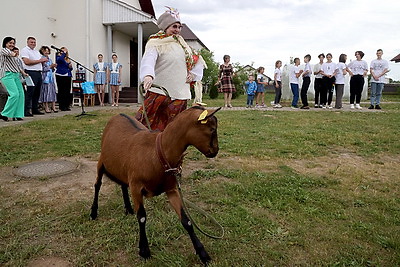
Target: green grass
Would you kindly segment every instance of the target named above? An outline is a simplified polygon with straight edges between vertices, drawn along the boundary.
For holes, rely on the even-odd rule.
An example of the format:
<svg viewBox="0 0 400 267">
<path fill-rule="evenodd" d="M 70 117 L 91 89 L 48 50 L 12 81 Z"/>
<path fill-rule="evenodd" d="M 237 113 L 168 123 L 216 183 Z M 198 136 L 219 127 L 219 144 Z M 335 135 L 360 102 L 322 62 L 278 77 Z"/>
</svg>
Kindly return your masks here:
<svg viewBox="0 0 400 267">
<path fill-rule="evenodd" d="M 211 266 L 400 266 L 400 179 L 398 173 L 400 145 L 399 137 L 400 127 L 399 104 L 395 102 L 388 112 L 326 112 L 218 111 L 220 152 L 216 159 L 207 159 L 193 148 L 189 148 L 183 168 L 191 168 L 190 174 L 184 177 L 183 187 L 186 197 L 209 212 L 225 227 L 225 237 L 221 240 L 213 240 L 198 234 L 213 259 Z M 45 187 L 52 184 L 52 180 L 26 180 L 0 175 L 0 266 L 26 266 L 33 258 L 58 257 L 68 260 L 73 266 L 201 266 L 188 237 L 163 196 L 145 201 L 148 217 L 147 232 L 153 257 L 147 261 L 142 261 L 137 254 L 138 228 L 135 216 L 125 216 L 121 193 L 116 185 L 111 192 L 100 194 L 99 218 L 92 222 L 88 216 L 92 197 L 82 193 L 80 198 L 60 202 L 55 195 L 69 192 L 54 192 L 54 199 L 45 199 L 35 187 L 25 191 L 27 185 Z M 95 160 L 99 154 L 101 133 L 108 119 L 119 111 L 96 112 L 97 116 L 78 120 L 72 116 L 0 128 L 0 152 L 0 164 L 5 168 L 41 159 L 80 156 Z M 218 106 L 219 100 L 206 100 L 210 106 Z"/>
</svg>

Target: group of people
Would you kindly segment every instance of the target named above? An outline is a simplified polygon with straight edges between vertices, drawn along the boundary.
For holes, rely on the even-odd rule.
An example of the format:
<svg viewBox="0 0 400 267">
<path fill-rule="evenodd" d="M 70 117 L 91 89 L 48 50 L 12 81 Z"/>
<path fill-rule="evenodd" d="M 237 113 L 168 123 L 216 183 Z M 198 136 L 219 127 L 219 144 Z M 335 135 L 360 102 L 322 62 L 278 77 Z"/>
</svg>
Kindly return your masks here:
<svg viewBox="0 0 400 267">
<path fill-rule="evenodd" d="M 347 54 L 341 54 L 337 63 L 332 62 L 332 53 L 326 54 L 326 62 L 324 62 L 325 57 L 324 53 L 319 55 L 319 63 L 312 69 L 310 65 L 311 56 L 309 54 L 304 57 L 304 70 L 299 68 L 300 62 L 299 58 L 294 58 L 294 64 L 290 70 L 289 77 L 290 87 L 292 91 L 293 97 L 291 108 L 298 108 L 299 92 L 299 80 L 302 76 L 303 82 L 300 91 L 300 95 L 302 104 L 301 109 L 310 109 L 307 94 L 311 80 L 311 74 L 315 75 L 314 85 L 315 97 L 314 108 L 332 108 L 333 93 L 336 92 L 336 98 L 334 107 L 340 110 L 343 106 L 342 98 L 344 93 L 345 77 L 348 73 L 350 76 L 350 109 L 362 109 L 360 103 L 366 77 L 369 71 L 371 75 L 371 93 L 369 109 L 381 109 L 380 102 L 385 80 L 385 75 L 389 70 L 387 61 L 382 58 L 383 52 L 381 48 L 376 51 L 377 58 L 371 62 L 369 69 L 366 61 L 362 59 L 365 54 L 361 51 L 355 51 L 355 59 L 346 65 L 347 58 Z M 280 73 L 279 66 L 275 73 Z M 275 85 L 275 88 L 279 87 Z"/>
<path fill-rule="evenodd" d="M 27 37 L 27 46 L 22 49 L 20 54 L 14 37 L 4 37 L 2 45 L 2 49 L 0 53 L 0 78 L 2 89 L 0 99 L 0 112 L 1 119 L 5 121 L 14 120 L 20 121 L 25 117 L 31 117 L 35 115 L 42 115 L 46 114 L 38 109 L 41 102 L 46 113 L 58 112 L 55 105 L 57 98 L 55 82 L 57 83 L 59 109 L 64 112 L 69 110 L 72 70 L 72 63 L 68 56 L 68 49 L 63 47 L 57 52 L 55 64 L 50 57 L 51 51 L 48 46 L 42 46 L 39 51 L 35 49 L 37 40 L 33 37 Z"/>
<path fill-rule="evenodd" d="M 72 100 L 71 87 L 72 89 L 72 74 L 73 67 L 67 47 L 56 48 L 56 60 L 54 64 L 50 57 L 51 49 L 47 46 L 43 46 L 38 50 L 36 50 L 36 38 L 32 37 L 27 37 L 27 46 L 22 49 L 20 54 L 14 37 L 4 37 L 2 47 L 0 54 L 0 83 L 1 88 L 0 93 L 0 118 L 5 121 L 15 120 L 19 121 L 26 117 L 31 117 L 35 115 L 43 115 L 47 113 L 62 111 L 70 111 Z M 103 61 L 103 54 L 98 54 L 98 62 L 94 64 L 94 82 L 97 88 L 100 105 L 104 106 L 105 85 L 109 83 L 111 87 L 113 103 L 112 106 L 118 106 L 119 98 L 119 87 L 121 84 L 121 77 L 122 65 L 118 62 L 118 58 L 116 54 L 112 54 L 112 62 L 108 64 Z M 59 109 L 56 108 L 56 101 L 59 105 Z M 41 104 L 44 112 L 39 109 Z"/>
</svg>

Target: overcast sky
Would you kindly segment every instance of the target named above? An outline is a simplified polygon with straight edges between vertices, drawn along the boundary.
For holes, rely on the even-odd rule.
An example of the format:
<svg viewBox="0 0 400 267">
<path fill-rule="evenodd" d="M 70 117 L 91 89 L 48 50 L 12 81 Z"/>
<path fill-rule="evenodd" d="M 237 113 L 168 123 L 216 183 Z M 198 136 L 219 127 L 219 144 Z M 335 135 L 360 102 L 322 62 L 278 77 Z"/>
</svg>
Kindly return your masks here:
<svg viewBox="0 0 400 267">
<path fill-rule="evenodd" d="M 339 55 L 343 53 L 348 55 L 348 60 L 355 59 L 354 52 L 359 49 L 365 53 L 364 58 L 369 65 L 372 59 L 376 58 L 376 49 L 381 48 L 384 52 L 383 58 L 389 61 L 389 67 L 391 71 L 387 76 L 396 80 L 400 80 L 400 63 L 390 62 L 392 58 L 400 53 L 400 0 L 382 0 L 378 1 L 358 0 L 262 0 L 255 1 L 236 0 L 152 0 L 157 19 L 165 10 L 165 5 L 179 9 L 181 19 L 214 54 L 216 62 L 221 62 L 224 54 L 231 55 L 231 62 L 238 62 L 242 65 L 254 63 L 253 67 L 264 66 L 269 77 L 273 76 L 274 63 L 277 59 L 282 60 L 283 64 L 289 63 L 291 57 L 299 57 L 303 63 L 303 58 L 308 52 L 312 57 L 311 64 L 318 63 L 317 55 L 321 53 L 333 53 L 333 62 L 338 62 Z"/>
</svg>

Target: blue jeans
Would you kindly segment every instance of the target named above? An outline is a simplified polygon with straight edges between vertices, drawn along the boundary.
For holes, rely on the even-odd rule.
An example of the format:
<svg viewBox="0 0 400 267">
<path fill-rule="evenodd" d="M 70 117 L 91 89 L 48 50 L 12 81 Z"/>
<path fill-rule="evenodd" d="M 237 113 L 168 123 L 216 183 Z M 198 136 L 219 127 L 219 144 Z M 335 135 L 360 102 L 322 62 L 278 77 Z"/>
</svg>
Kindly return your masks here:
<svg viewBox="0 0 400 267">
<path fill-rule="evenodd" d="M 380 101 L 382 93 L 384 87 L 384 83 L 381 83 L 371 82 L 371 98 L 370 96 L 371 105 L 380 105 Z"/>
<path fill-rule="evenodd" d="M 293 94 L 293 98 L 292 103 L 291 105 L 297 107 L 297 105 L 299 98 L 299 86 L 298 84 L 290 83 L 290 86 Z"/>
<path fill-rule="evenodd" d="M 252 106 L 253 105 L 254 95 L 248 95 L 247 98 L 247 106 Z"/>
</svg>

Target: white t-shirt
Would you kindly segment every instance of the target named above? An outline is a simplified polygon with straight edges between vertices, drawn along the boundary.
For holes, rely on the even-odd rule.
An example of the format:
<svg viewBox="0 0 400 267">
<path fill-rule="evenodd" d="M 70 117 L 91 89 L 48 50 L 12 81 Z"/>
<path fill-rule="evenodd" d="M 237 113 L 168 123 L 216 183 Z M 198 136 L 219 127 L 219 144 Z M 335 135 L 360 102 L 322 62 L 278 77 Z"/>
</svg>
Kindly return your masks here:
<svg viewBox="0 0 400 267">
<path fill-rule="evenodd" d="M 276 73 L 276 81 L 281 81 L 281 70 L 278 68 L 276 68 L 274 72 L 274 77 Z"/>
<path fill-rule="evenodd" d="M 318 63 L 314 65 L 314 67 L 313 72 L 317 72 L 321 70 L 322 64 Z M 315 78 L 322 78 L 323 76 L 322 74 L 319 74 L 315 75 Z"/>
<path fill-rule="evenodd" d="M 303 77 L 311 77 L 312 71 L 311 66 L 309 62 L 308 61 L 305 65 L 304 70 L 304 72 L 308 71 L 308 74 L 303 75 Z"/>
<path fill-rule="evenodd" d="M 364 73 L 364 71 L 368 71 L 368 65 L 366 61 L 362 60 L 358 61 L 359 60 L 353 60 L 355 61 L 351 61 L 348 65 L 349 70 L 350 69 L 354 76 L 355 75 L 363 75 Z"/>
<path fill-rule="evenodd" d="M 373 71 L 374 75 L 380 75 L 386 69 L 388 69 L 388 61 L 387 61 L 383 59 L 377 60 L 379 59 L 374 59 L 376 60 L 371 61 L 370 68 L 372 73 Z M 375 80 L 371 75 L 371 82 L 380 83 L 385 83 L 385 75 L 383 75 L 377 80 Z"/>
<path fill-rule="evenodd" d="M 336 64 L 332 62 L 328 63 L 329 62 L 326 62 L 322 64 L 322 71 L 327 75 L 333 75 L 333 72 L 334 74 L 336 68 Z"/>
<path fill-rule="evenodd" d="M 297 66 L 293 65 L 290 71 L 289 79 L 290 83 L 297 84 L 298 84 L 299 80 L 298 82 L 298 77 L 296 77 L 296 73 L 297 75 L 300 71 L 300 70 L 299 66 Z"/>
<path fill-rule="evenodd" d="M 21 58 L 27 58 L 31 60 L 37 60 L 41 59 L 42 56 L 39 51 L 31 49 L 31 48 L 27 46 L 21 49 Z M 24 69 L 28 70 L 41 71 L 43 70 L 42 64 L 40 63 L 39 63 L 32 65 L 27 65 L 24 63 L 23 62 Z"/>
<path fill-rule="evenodd" d="M 335 84 L 344 84 L 345 82 L 345 74 L 344 76 L 343 71 L 346 67 L 346 64 L 342 62 L 340 62 L 336 64 L 336 71 L 335 80 Z"/>
</svg>

